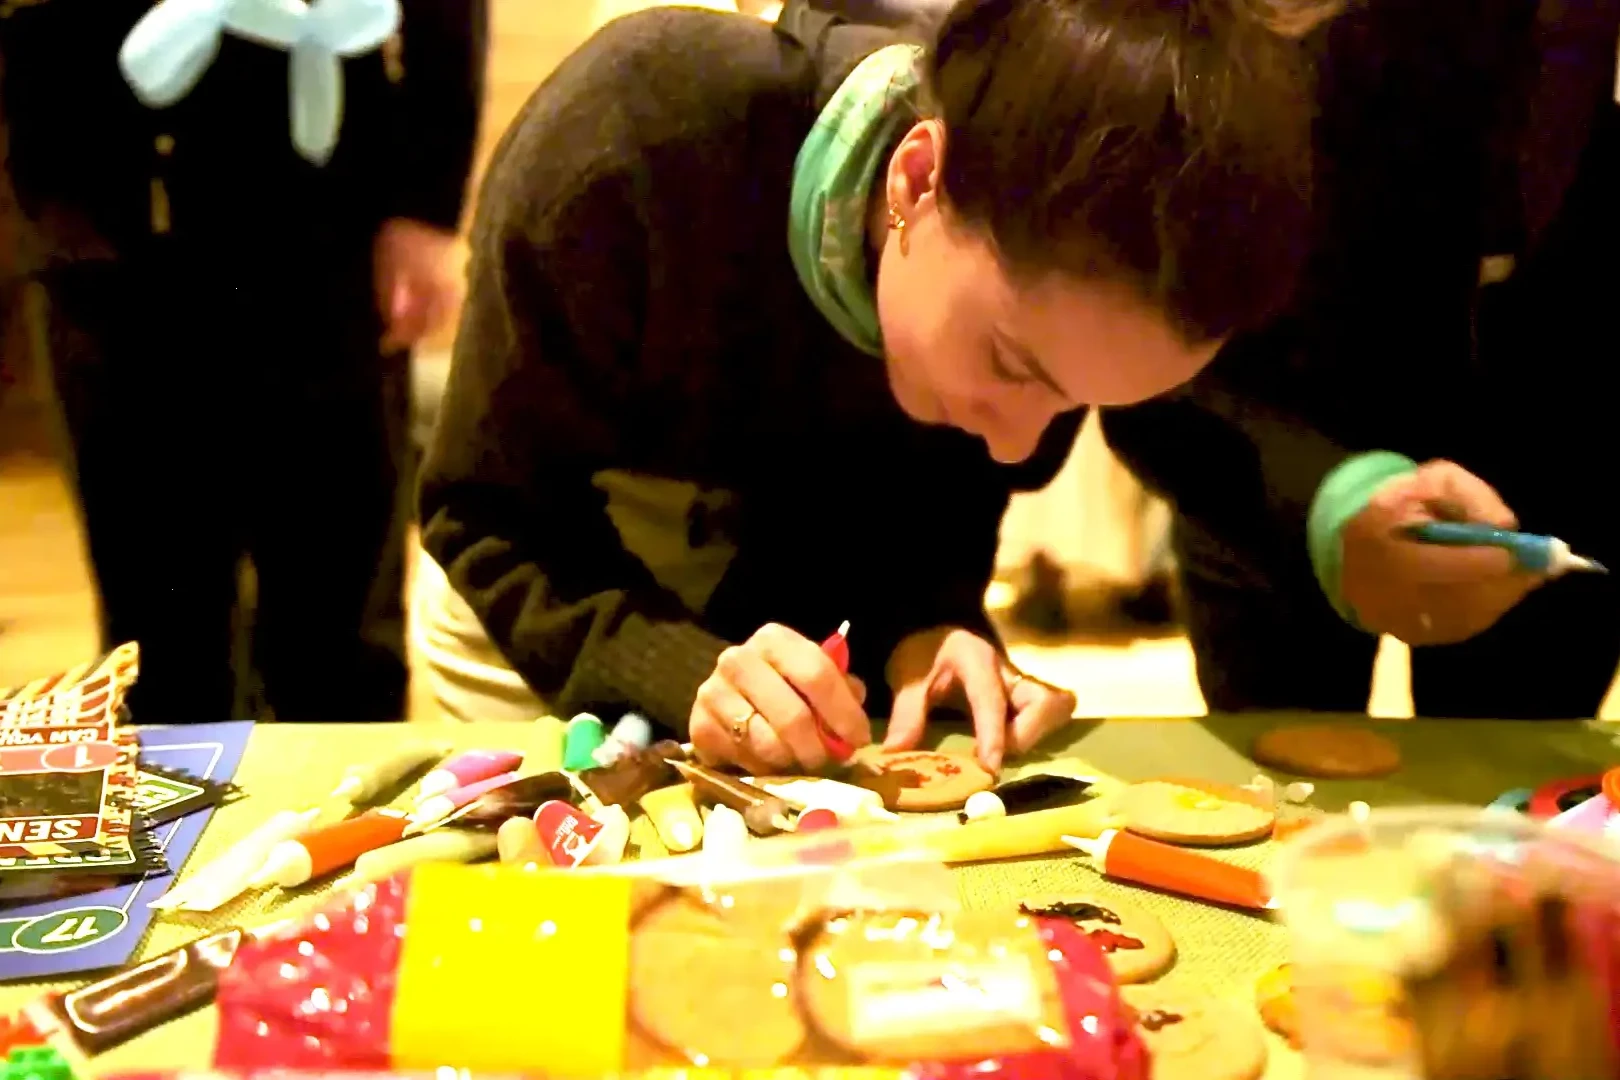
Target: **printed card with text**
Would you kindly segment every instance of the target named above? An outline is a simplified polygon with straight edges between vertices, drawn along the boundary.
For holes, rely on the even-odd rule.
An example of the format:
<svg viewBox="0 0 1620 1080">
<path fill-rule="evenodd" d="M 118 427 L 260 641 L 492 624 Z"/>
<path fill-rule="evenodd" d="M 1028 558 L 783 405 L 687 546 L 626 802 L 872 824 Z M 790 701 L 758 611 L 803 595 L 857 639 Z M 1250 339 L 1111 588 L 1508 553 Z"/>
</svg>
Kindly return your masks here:
<svg viewBox="0 0 1620 1080">
<path fill-rule="evenodd" d="M 130 873 L 149 868 L 150 858 L 133 837 L 138 748 L 134 732 L 118 723 L 123 699 L 138 675 L 138 647 L 133 642 L 79 668 L 0 694 L 0 874 L 26 870 L 92 870 L 102 873 Z"/>
</svg>

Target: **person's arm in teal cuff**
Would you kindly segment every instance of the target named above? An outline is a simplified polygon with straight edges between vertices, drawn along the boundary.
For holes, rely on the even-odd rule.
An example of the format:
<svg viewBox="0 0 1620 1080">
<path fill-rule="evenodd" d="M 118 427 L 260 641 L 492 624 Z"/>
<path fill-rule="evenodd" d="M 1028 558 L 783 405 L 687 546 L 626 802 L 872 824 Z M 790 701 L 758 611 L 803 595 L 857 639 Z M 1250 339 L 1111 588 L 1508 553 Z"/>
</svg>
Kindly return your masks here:
<svg viewBox="0 0 1620 1080">
<path fill-rule="evenodd" d="M 1418 464 L 1404 455 L 1387 451 L 1375 451 L 1351 456 L 1328 473 L 1317 489 L 1307 518 L 1307 541 L 1313 569 L 1325 596 L 1338 614 L 1354 627 L 1361 628 L 1355 612 L 1345 600 L 1341 590 L 1342 558 L 1342 534 L 1346 525 L 1365 509 L 1378 490 L 1390 480 L 1416 472 Z"/>
</svg>

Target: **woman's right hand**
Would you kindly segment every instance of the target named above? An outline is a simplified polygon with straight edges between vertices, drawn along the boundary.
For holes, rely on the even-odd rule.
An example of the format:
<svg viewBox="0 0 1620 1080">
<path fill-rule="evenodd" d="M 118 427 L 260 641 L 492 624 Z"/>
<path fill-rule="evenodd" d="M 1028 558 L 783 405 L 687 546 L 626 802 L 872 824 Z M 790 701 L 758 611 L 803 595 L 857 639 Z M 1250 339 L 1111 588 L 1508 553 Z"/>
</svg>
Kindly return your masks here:
<svg viewBox="0 0 1620 1080">
<path fill-rule="evenodd" d="M 689 734 L 698 757 L 709 764 L 734 764 L 755 775 L 799 771 L 815 773 L 829 761 L 829 755 L 817 726 L 817 718 L 854 748 L 871 743 L 870 723 L 863 710 L 865 691 L 859 679 L 844 674 L 817 643 L 782 625 L 768 624 L 753 634 L 747 642 L 721 651 L 714 671 L 700 686 L 690 714 Z"/>
</svg>

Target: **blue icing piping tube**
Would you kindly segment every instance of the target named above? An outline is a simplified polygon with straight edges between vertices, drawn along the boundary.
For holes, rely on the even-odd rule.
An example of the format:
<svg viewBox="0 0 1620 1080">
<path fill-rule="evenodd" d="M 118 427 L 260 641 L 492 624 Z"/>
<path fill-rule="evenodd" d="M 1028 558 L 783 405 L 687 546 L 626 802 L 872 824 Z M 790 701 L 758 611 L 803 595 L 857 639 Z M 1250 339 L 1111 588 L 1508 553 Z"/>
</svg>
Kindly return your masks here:
<svg viewBox="0 0 1620 1080">
<path fill-rule="evenodd" d="M 1409 537 L 1423 543 L 1450 546 L 1486 546 L 1500 548 L 1509 552 L 1519 570 L 1556 577 L 1571 571 L 1607 573 L 1606 567 L 1594 560 L 1574 554 L 1567 543 L 1555 537 L 1502 529 L 1477 523 L 1451 522 L 1425 522 L 1408 527 L 1405 532 Z"/>
</svg>

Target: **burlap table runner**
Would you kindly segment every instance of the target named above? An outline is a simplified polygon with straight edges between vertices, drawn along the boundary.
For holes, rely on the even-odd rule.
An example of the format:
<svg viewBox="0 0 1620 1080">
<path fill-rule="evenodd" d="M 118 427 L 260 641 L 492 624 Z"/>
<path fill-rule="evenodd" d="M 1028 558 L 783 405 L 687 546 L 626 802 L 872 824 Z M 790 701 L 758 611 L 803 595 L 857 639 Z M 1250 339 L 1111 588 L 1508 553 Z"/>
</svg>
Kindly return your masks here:
<svg viewBox="0 0 1620 1080">
<path fill-rule="evenodd" d="M 1376 725 L 1401 744 L 1405 765 L 1399 775 L 1375 782 L 1318 782 L 1315 805 L 1336 812 L 1357 798 L 1376 806 L 1411 804 L 1483 805 L 1505 790 L 1599 771 L 1620 761 L 1611 730 L 1582 722 L 1442 721 L 1391 721 Z M 324 799 L 347 764 L 381 753 L 399 738 L 442 738 L 461 747 L 509 747 L 528 751 L 534 770 L 555 762 L 560 752 L 560 728 L 543 724 L 329 726 L 267 725 L 256 730 L 237 778 L 249 797 L 218 811 L 190 863 L 195 867 L 221 853 L 276 810 L 314 805 Z M 1105 882 L 1075 857 L 1055 856 L 961 867 L 955 871 L 963 904 L 972 907 L 1007 906 L 1032 893 L 1084 889 L 1104 895 L 1126 895 L 1160 915 L 1176 939 L 1180 957 L 1162 982 L 1248 1003 L 1257 977 L 1287 957 L 1285 931 L 1267 920 Z M 1054 758 L 1077 758 L 1126 782 L 1170 774 L 1245 784 L 1259 771 L 1246 754 L 1254 734 L 1294 716 L 1226 716 L 1189 720 L 1130 720 L 1077 723 L 1020 768 Z M 94 1059 L 96 1073 L 203 1066 L 211 1059 L 215 1026 L 212 1011 L 207 1009 Z M 318 903 L 323 887 L 250 896 L 208 917 L 181 916 L 157 922 L 140 955 L 157 955 L 219 926 L 255 925 Z M 1269 1080 L 1289 1080 L 1303 1074 L 1299 1059 L 1274 1038 Z M 11 1012 L 49 987 L 39 983 L 0 985 L 0 1014 Z M 1248 866 L 1264 866 L 1271 844 L 1262 844 L 1212 853 Z M 959 732 L 944 737 L 945 748 L 971 749 L 971 738 Z M 632 841 L 656 848 L 650 833 L 639 820 Z"/>
</svg>

